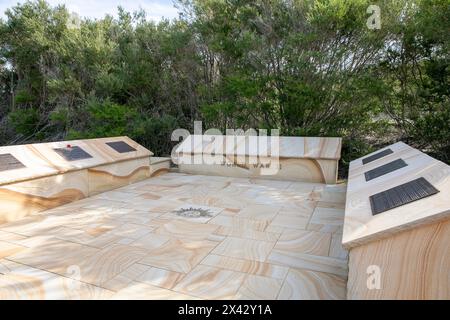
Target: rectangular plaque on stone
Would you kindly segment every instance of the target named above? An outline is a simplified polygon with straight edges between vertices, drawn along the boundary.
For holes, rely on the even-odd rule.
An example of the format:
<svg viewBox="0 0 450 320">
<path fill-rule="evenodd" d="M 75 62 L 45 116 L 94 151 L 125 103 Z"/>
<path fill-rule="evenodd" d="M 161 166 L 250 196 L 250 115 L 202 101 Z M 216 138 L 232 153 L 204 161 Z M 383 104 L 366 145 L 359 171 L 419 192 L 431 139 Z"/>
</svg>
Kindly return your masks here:
<svg viewBox="0 0 450 320">
<path fill-rule="evenodd" d="M 369 171 L 365 172 L 365 177 L 366 181 L 369 181 L 376 178 L 392 172 L 407 166 L 407 164 L 402 159 L 398 159 L 393 161 L 376 168 L 373 169 Z"/>
<path fill-rule="evenodd" d="M 106 144 L 112 148 L 116 151 L 120 153 L 125 153 L 129 152 L 136 151 L 136 149 L 132 147 L 123 141 L 118 141 L 114 142 L 107 142 Z"/>
<path fill-rule="evenodd" d="M 422 177 L 403 184 L 371 196 L 370 197 L 370 202 L 373 216 L 374 215 L 381 213 L 400 206 L 416 201 L 435 194 L 439 192 L 436 188 L 429 183 L 425 178 Z"/>
<path fill-rule="evenodd" d="M 393 152 L 390 148 L 386 149 L 370 156 L 366 158 L 362 159 L 362 163 L 365 164 L 369 163 L 376 160 L 393 153 Z"/>
<path fill-rule="evenodd" d="M 24 165 L 12 155 L 8 153 L 9 154 L 0 154 L 0 171 L 4 171 L 23 168 L 26 166 Z"/>
<path fill-rule="evenodd" d="M 66 160 L 69 161 L 76 161 L 91 158 L 93 157 L 81 148 L 77 146 L 71 146 L 73 147 L 59 148 L 55 148 L 54 151 L 56 152 Z"/>
</svg>

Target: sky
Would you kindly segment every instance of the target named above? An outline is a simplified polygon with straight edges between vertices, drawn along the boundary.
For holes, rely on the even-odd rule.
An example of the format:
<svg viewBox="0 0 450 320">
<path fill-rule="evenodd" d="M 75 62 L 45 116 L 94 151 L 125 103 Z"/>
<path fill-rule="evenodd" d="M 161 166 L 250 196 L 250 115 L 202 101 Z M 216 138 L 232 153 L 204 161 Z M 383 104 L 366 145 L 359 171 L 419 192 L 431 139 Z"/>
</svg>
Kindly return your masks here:
<svg viewBox="0 0 450 320">
<path fill-rule="evenodd" d="M 132 12 L 141 8 L 147 12 L 147 18 L 156 21 L 160 21 L 163 17 L 169 19 L 178 17 L 177 9 L 173 6 L 173 0 L 46 0 L 50 5 L 55 6 L 59 4 L 65 4 L 69 11 L 78 13 L 80 17 L 100 18 L 104 17 L 106 13 L 117 16 L 117 7 L 122 6 L 127 11 Z M 22 3 L 26 0 L 0 0 L 0 17 L 5 18 L 4 11 L 8 8 L 14 6 L 18 3 Z"/>
</svg>

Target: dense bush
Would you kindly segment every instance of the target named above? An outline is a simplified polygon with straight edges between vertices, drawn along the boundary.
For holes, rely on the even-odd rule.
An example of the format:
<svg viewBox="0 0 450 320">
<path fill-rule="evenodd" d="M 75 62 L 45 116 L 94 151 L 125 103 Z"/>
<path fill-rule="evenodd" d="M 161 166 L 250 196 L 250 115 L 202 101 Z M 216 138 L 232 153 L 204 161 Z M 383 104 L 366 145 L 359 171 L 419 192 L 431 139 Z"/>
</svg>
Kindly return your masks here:
<svg viewBox="0 0 450 320">
<path fill-rule="evenodd" d="M 177 118 L 169 115 L 164 115 L 160 117 L 146 117 L 137 122 L 137 126 L 130 136 L 140 143 L 148 147 L 156 155 L 170 156 L 170 152 L 176 143 L 171 141 L 171 133 L 178 128 Z"/>
<path fill-rule="evenodd" d="M 11 111 L 8 115 L 9 117 L 9 123 L 18 133 L 23 135 L 27 137 L 32 137 L 38 130 L 40 119 L 38 110 L 35 108 L 31 108 L 27 109 L 23 109 Z"/>
<path fill-rule="evenodd" d="M 75 129 L 69 130 L 67 138 L 72 139 L 89 138 L 127 135 L 134 130 L 134 124 L 136 123 L 138 115 L 135 109 L 127 106 L 116 104 L 108 99 L 101 101 L 91 97 L 83 107 L 82 112 L 86 120 L 78 125 L 74 124 Z"/>
<path fill-rule="evenodd" d="M 128 13 L 120 9 L 118 19 L 108 16 L 100 20 L 83 19 L 77 24 L 69 23 L 70 15 L 63 6 L 53 8 L 43 1 L 36 0 L 18 5 L 6 12 L 6 18 L 0 24 L 0 144 L 4 144 L 117 135 L 128 135 L 148 147 L 158 155 L 168 155 L 173 144 L 170 140 L 171 130 L 180 127 L 192 130 L 193 120 L 204 120 L 204 128 L 279 128 L 283 135 L 340 136 L 344 138 L 342 167 L 352 159 L 386 144 L 401 140 L 450 163 L 450 69 L 449 52 L 450 8 L 448 0 L 422 0 L 378 1 L 381 11 L 381 29 L 370 29 L 365 25 L 369 16 L 366 10 L 372 1 L 306 0 L 285 1 L 251 0 L 184 0 L 179 3 L 182 14 L 178 20 L 156 23 L 146 20 L 144 12 Z"/>
</svg>

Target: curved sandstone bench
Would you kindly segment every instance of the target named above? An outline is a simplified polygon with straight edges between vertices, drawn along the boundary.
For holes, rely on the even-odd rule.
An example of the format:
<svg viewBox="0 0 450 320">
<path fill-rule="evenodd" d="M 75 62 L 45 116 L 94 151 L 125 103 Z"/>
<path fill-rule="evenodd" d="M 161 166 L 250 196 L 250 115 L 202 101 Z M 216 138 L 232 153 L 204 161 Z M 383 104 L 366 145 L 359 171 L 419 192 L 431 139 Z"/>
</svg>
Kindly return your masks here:
<svg viewBox="0 0 450 320">
<path fill-rule="evenodd" d="M 150 157 L 153 153 L 127 137 L 112 137 L 99 139 L 79 140 L 0 147 L 0 223 L 16 220 L 27 215 L 48 209 L 138 181 L 150 177 L 151 173 Z"/>
<path fill-rule="evenodd" d="M 230 135 L 190 135 L 179 145 L 175 152 L 178 159 L 178 164 L 180 171 L 185 173 L 255 178 L 273 179 L 335 184 L 337 179 L 337 168 L 341 153 L 341 138 L 315 137 L 285 137 Z"/>
<path fill-rule="evenodd" d="M 427 155 L 401 142 L 399 142 L 350 163 L 343 234 L 343 246 L 349 250 L 349 273 L 347 294 L 349 299 L 450 299 L 450 166 Z"/>
</svg>

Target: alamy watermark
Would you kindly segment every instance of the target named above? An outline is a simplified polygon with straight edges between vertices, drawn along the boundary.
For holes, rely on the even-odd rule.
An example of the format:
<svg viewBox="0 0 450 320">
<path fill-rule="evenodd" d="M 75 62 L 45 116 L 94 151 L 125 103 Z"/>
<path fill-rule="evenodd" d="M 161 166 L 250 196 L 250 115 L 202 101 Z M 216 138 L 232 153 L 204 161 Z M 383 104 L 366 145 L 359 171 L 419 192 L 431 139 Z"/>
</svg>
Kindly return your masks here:
<svg viewBox="0 0 450 320">
<path fill-rule="evenodd" d="M 75 12 L 71 12 L 73 13 L 70 13 L 68 19 L 66 23 L 68 29 L 80 29 L 81 27 L 81 20 L 79 14 Z"/>
<path fill-rule="evenodd" d="M 80 283 L 81 277 L 81 268 L 77 265 L 71 265 L 67 267 L 66 272 L 66 278 L 64 278 L 66 282 L 65 283 L 67 290 L 77 292 L 80 290 L 81 281 Z"/>
<path fill-rule="evenodd" d="M 367 279 L 366 284 L 368 289 L 371 290 L 377 290 L 381 289 L 381 268 L 377 265 L 371 265 L 367 267 L 366 272 L 368 276 Z"/>
<path fill-rule="evenodd" d="M 381 29 L 381 10 L 379 6 L 377 5 L 369 5 L 366 11 L 370 15 L 367 20 L 366 23 L 367 28 L 371 29 L 372 30 L 379 29 L 377 30 Z"/>
</svg>

